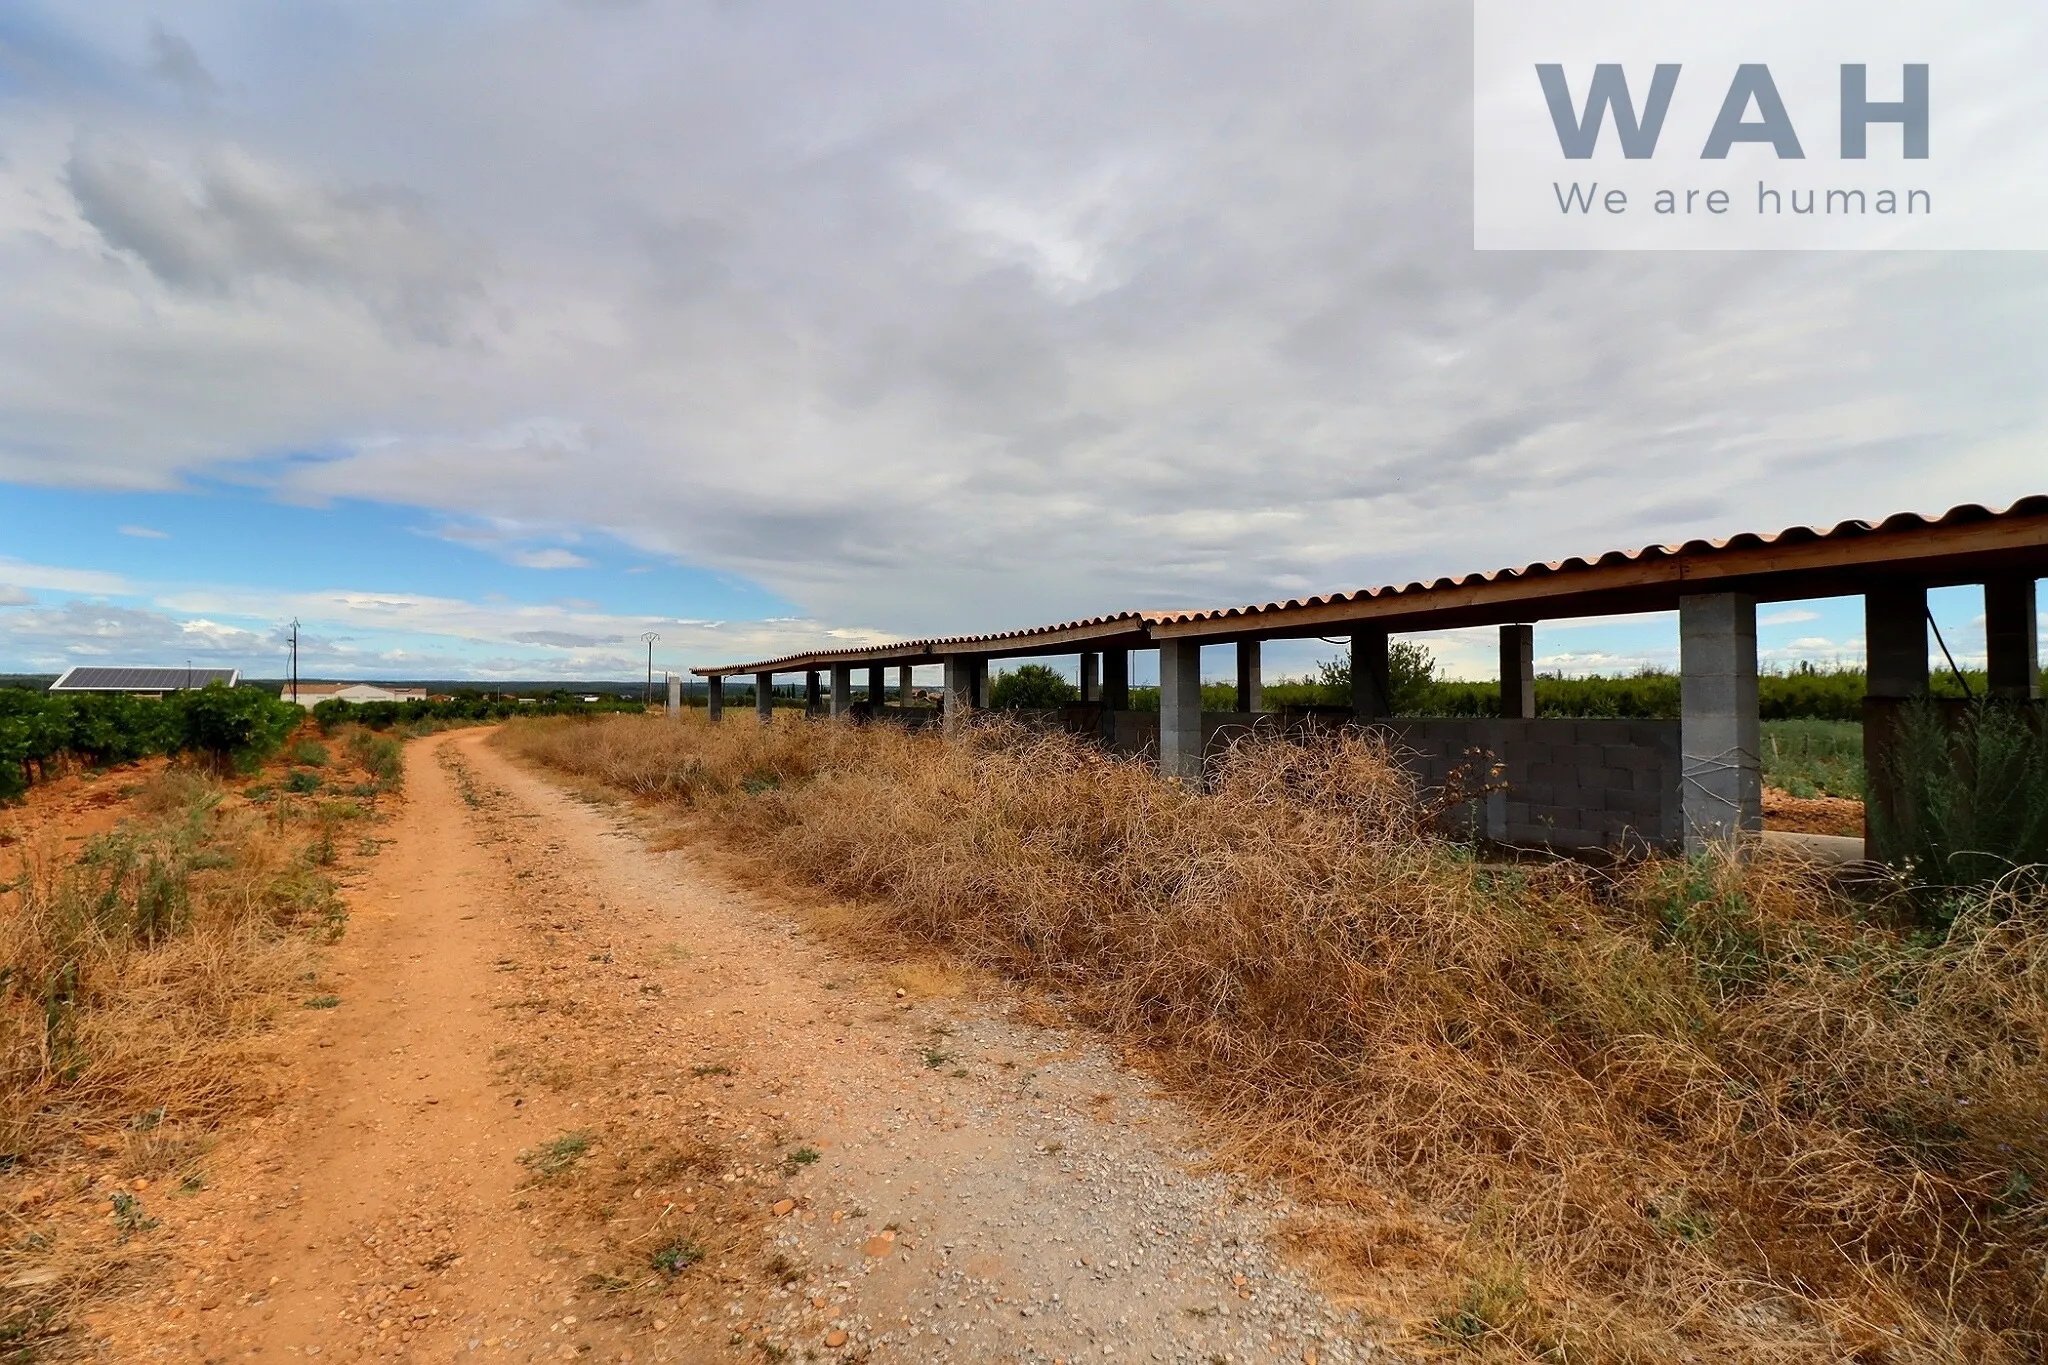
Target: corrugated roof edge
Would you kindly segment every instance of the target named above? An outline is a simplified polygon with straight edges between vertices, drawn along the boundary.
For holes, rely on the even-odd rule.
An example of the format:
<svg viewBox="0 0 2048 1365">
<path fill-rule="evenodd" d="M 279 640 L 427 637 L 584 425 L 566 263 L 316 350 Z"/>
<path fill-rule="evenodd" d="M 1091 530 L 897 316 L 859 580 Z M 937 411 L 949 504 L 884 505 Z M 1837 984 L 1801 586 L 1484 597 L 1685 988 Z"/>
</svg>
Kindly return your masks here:
<svg viewBox="0 0 2048 1365">
<path fill-rule="evenodd" d="M 1129 622 L 1138 632 L 1169 614 L 1126 611 L 1066 622 L 984 634 L 926 638 L 848 649 L 823 648 L 750 663 L 692 668 L 694 676 L 735 675 L 754 673 L 796 671 L 823 664 L 942 655 L 965 647 L 1017 640 L 1024 641 L 1069 632 L 1090 631 Z"/>
<path fill-rule="evenodd" d="M 1161 615 L 1160 621 L 1188 622 L 1236 619 L 1310 607 L 1341 605 L 1388 596 L 1483 585 L 1547 575 L 1573 573 L 1655 559 L 1705 555 L 1784 544 L 1803 544 L 1887 532 L 1905 531 L 2018 517 L 2048 516 L 2048 495 L 2033 495 L 2019 499 L 2003 510 L 1991 510 L 1979 504 L 1961 504 L 1934 518 L 1911 512 L 1893 514 L 1875 525 L 1864 520 L 1846 520 L 1824 530 L 1809 526 L 1789 527 L 1775 533 L 1742 532 L 1719 540 L 1695 539 L 1676 545 L 1648 545 L 1634 551 L 1608 551 L 1590 560 L 1576 557 L 1423 582 L 1418 581 L 1280 601 Z"/>
<path fill-rule="evenodd" d="M 865 659 L 931 655 L 969 646 L 1028 639 L 1130 621 L 1143 630 L 1157 624 L 1245 619 L 1286 611 L 1361 602 L 1380 598 L 1587 571 L 1659 559 L 1698 556 L 1779 545 L 1791 545 L 2014 518 L 2048 517 L 2048 495 L 2029 495 L 1998 511 L 1975 503 L 1956 505 L 1935 518 L 1912 512 L 1895 513 L 1874 524 L 1863 520 L 1846 520 L 1826 529 L 1800 525 L 1772 533 L 1740 532 L 1722 539 L 1693 539 L 1677 545 L 1648 545 L 1633 551 L 1613 550 L 1588 559 L 1578 556 L 1479 573 L 1255 604 L 1191 611 L 1145 612 L 1131 611 L 1015 631 L 908 641 L 853 650 L 822 649 L 749 664 L 693 668 L 696 677 L 791 671 Z"/>
</svg>

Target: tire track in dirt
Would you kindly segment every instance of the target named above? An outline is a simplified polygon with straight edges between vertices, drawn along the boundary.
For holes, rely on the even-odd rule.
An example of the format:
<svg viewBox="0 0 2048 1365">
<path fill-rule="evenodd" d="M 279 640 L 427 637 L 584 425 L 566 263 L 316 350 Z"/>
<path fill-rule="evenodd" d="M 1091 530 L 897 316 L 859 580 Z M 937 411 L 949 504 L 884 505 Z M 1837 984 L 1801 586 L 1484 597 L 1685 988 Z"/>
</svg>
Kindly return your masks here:
<svg viewBox="0 0 2048 1365">
<path fill-rule="evenodd" d="M 407 802 L 354 904 L 351 930 L 332 958 L 343 1004 L 298 1028 L 309 1079 L 301 1097 L 223 1160 L 220 1192 L 187 1226 L 166 1292 L 102 1316 L 109 1358 L 189 1358 L 1036 1361 L 1113 1357 L 1183 1361 L 1353 1360 L 1379 1356 L 1374 1325 L 1319 1296 L 1271 1250 L 1285 1204 L 1196 1169 L 1200 1160 L 1183 1117 L 1086 1037 L 1006 1018 L 1000 990 L 977 1002 L 895 990 L 877 965 L 841 955 L 689 851 L 653 852 L 627 812 L 590 804 L 515 766 L 474 730 L 409 745 Z M 550 1178 L 535 1155 L 567 1136 L 574 1149 Z"/>
</svg>

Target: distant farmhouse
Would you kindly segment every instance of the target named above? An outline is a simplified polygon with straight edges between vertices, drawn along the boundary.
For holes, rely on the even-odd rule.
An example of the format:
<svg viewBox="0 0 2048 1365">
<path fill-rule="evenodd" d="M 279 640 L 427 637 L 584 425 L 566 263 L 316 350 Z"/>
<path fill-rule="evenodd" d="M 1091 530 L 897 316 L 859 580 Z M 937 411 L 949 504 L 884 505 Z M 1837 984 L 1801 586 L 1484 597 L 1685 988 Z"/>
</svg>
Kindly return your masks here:
<svg viewBox="0 0 2048 1365">
<path fill-rule="evenodd" d="M 341 682 L 319 683 L 302 682 L 297 685 L 297 703 L 309 710 L 322 701 L 336 700 L 354 703 L 360 702 L 426 700 L 429 694 L 422 688 L 395 687 L 363 682 Z M 286 683 L 280 694 L 286 701 L 293 700 L 292 686 Z"/>
<path fill-rule="evenodd" d="M 206 686 L 218 681 L 231 688 L 239 685 L 239 670 L 210 668 L 73 666 L 49 687 L 53 693 L 122 693 L 160 697 L 167 693 Z"/>
</svg>

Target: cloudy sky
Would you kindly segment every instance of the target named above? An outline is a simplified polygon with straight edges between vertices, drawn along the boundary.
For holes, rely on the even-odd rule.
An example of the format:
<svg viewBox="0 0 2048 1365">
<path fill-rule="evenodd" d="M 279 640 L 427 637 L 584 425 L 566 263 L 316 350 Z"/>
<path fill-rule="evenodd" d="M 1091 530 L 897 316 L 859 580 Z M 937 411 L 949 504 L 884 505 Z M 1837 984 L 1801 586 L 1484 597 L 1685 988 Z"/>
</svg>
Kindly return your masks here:
<svg viewBox="0 0 2048 1365">
<path fill-rule="evenodd" d="M 992 629 L 1120 609 L 1249 601 L 1701 536 L 2048 492 L 2048 264 L 2021 255 L 1476 253 L 1470 248 L 1470 17 L 1454 0 L 1238 3 L 1037 0 L 1009 5 L 779 0 L 295 0 L 294 4 L 11 1 L 0 29 L 0 669 L 206 659 L 275 675 L 281 623 L 304 621 L 308 673 L 361 676 L 634 676 L 645 629 L 662 632 L 657 667 L 742 659 L 822 640 Z M 1542 630 L 1547 665 L 1580 670 L 1670 659 L 1676 631 L 1660 620 Z M 1771 611 L 1767 658 L 1859 659 L 1853 603 Z M 1959 653 L 1982 652 L 1971 595 L 1945 593 L 1938 609 Z M 1454 669 L 1485 674 L 1486 641 L 1439 641 Z"/>
</svg>

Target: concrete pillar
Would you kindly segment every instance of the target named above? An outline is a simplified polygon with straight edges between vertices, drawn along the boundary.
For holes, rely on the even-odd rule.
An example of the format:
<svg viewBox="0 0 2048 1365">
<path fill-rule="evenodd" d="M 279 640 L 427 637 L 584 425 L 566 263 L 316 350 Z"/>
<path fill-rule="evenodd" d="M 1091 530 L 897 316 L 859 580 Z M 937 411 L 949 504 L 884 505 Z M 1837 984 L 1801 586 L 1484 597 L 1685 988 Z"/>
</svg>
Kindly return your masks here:
<svg viewBox="0 0 2048 1365">
<path fill-rule="evenodd" d="M 2031 577 L 2011 576 L 1988 581 L 1984 585 L 1988 666 L 1988 690 L 1991 697 L 2013 701 L 2040 700 L 2039 622 L 2037 611 L 2036 581 Z"/>
<path fill-rule="evenodd" d="M 818 670 L 813 669 L 806 672 L 804 701 L 806 718 L 812 718 L 820 713 L 822 701 L 820 674 Z"/>
<path fill-rule="evenodd" d="M 760 673 L 755 675 L 755 703 L 758 721 L 763 725 L 771 724 L 773 717 L 773 697 L 774 675 L 770 673 Z"/>
<path fill-rule="evenodd" d="M 965 723 L 975 706 L 974 677 L 978 667 L 985 673 L 985 663 L 963 656 L 947 656 L 944 662 L 944 679 L 943 698 L 944 722 L 949 730 Z"/>
<path fill-rule="evenodd" d="M 1239 640 L 1236 645 L 1236 709 L 1241 712 L 1263 712 L 1263 697 L 1261 651 L 1261 643 L 1256 640 Z"/>
<path fill-rule="evenodd" d="M 1390 698 L 1389 637 L 1383 629 L 1355 632 L 1351 638 L 1351 677 L 1353 710 L 1358 720 L 1365 721 L 1391 716 L 1393 711 Z"/>
<path fill-rule="evenodd" d="M 913 667 L 906 665 L 898 667 L 898 681 L 899 707 L 908 708 L 911 704 L 913 690 Z"/>
<path fill-rule="evenodd" d="M 1102 655 L 1101 699 L 1106 711 L 1128 710 L 1130 706 L 1129 689 L 1129 651 L 1120 649 L 1106 652 Z"/>
<path fill-rule="evenodd" d="M 1868 698 L 1879 705 L 1866 705 L 1864 712 L 1865 826 L 1866 856 L 1877 861 L 1891 861 L 1910 848 L 1910 837 L 1896 826 L 1892 817 L 1898 809 L 1892 759 L 1904 716 L 1898 707 L 1883 704 L 1927 696 L 1929 689 L 1929 640 L 1927 591 L 1921 584 L 1881 583 L 1865 593 L 1866 682 Z"/>
<path fill-rule="evenodd" d="M 1533 719 L 1536 715 L 1533 649 L 1533 626 L 1528 624 L 1502 625 L 1499 630 L 1500 690 L 1500 713 L 1503 719 Z"/>
<path fill-rule="evenodd" d="M 1102 676 L 1101 683 L 1100 739 L 1104 746 L 1113 748 L 1117 739 L 1117 713 L 1129 710 L 1129 651 L 1122 649 L 1106 651 L 1101 657 Z"/>
<path fill-rule="evenodd" d="M 1078 674 L 1079 700 L 1083 702 L 1099 701 L 1101 697 L 1101 656 L 1093 651 L 1080 654 Z"/>
<path fill-rule="evenodd" d="M 669 720 L 679 720 L 681 716 L 682 697 L 680 676 L 671 672 L 665 674 L 666 688 L 666 715 Z"/>
<path fill-rule="evenodd" d="M 829 713 L 835 719 L 849 714 L 852 703 L 852 665 L 842 663 L 831 666 L 830 674 L 831 686 Z"/>
<path fill-rule="evenodd" d="M 991 661 L 984 657 L 973 661 L 970 672 L 973 705 L 977 708 L 988 708 L 991 704 Z"/>
<path fill-rule="evenodd" d="M 725 678 L 721 675 L 713 675 L 707 679 L 707 718 L 710 723 L 719 723 L 722 719 Z"/>
<path fill-rule="evenodd" d="M 878 665 L 873 665 L 868 668 L 867 700 L 873 713 L 879 715 L 885 703 L 886 696 L 885 677 L 885 667 Z"/>
<path fill-rule="evenodd" d="M 1888 584 L 1870 590 L 1865 594 L 1867 695 L 1883 698 L 1907 698 L 1927 695 L 1929 687 L 1928 605 L 1926 587 L 1912 584 Z"/>
<path fill-rule="evenodd" d="M 1200 639 L 1169 639 L 1160 644 L 1160 771 L 1164 777 L 1192 782 L 1199 781 L 1203 773 L 1203 745 L 1201 700 Z"/>
<path fill-rule="evenodd" d="M 1681 664 L 1681 807 L 1687 853 L 1696 854 L 1762 829 L 1760 750 L 1755 598 L 1736 594 L 1711 594 L 1680 598 Z"/>
</svg>

